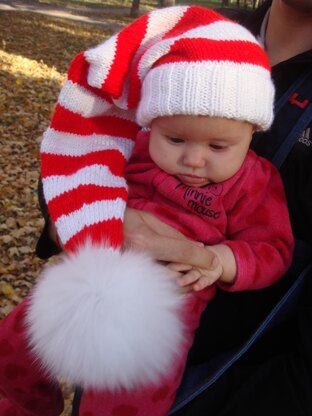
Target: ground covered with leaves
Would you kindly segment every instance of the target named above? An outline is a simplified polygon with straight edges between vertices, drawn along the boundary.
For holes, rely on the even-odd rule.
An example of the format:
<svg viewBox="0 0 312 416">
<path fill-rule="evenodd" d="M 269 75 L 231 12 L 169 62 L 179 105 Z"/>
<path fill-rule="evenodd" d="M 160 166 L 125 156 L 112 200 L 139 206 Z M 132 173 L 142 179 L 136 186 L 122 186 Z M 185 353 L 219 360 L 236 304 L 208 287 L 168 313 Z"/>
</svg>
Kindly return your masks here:
<svg viewBox="0 0 312 416">
<path fill-rule="evenodd" d="M 113 33 L 96 26 L 22 12 L 0 12 L 0 146 L 1 151 L 0 166 L 0 246 L 1 250 L 0 263 L 0 320 L 9 313 L 27 294 L 33 285 L 44 263 L 34 255 L 35 245 L 43 225 L 37 198 L 37 185 L 39 174 L 39 150 L 42 133 L 48 126 L 60 88 L 65 79 L 67 69 L 72 58 L 79 52 L 98 43 Z M 65 416 L 70 415 L 71 389 L 64 384 L 66 403 Z M 130 19 L 119 16 L 115 19 L 118 25 L 127 23 Z"/>
</svg>

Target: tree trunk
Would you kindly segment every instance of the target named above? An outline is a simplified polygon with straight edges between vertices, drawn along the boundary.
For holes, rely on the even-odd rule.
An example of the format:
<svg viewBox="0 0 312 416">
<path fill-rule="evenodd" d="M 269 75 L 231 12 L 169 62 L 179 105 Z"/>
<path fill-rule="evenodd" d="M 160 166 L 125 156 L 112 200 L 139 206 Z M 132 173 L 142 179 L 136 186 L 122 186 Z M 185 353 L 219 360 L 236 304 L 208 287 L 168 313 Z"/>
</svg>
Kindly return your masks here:
<svg viewBox="0 0 312 416">
<path fill-rule="evenodd" d="M 175 0 L 160 0 L 159 3 L 160 7 L 167 7 L 174 6 L 175 4 Z"/>
<path fill-rule="evenodd" d="M 139 13 L 140 0 L 132 0 L 132 4 L 130 12 L 130 17 L 134 17 L 134 18 L 138 17 Z"/>
</svg>

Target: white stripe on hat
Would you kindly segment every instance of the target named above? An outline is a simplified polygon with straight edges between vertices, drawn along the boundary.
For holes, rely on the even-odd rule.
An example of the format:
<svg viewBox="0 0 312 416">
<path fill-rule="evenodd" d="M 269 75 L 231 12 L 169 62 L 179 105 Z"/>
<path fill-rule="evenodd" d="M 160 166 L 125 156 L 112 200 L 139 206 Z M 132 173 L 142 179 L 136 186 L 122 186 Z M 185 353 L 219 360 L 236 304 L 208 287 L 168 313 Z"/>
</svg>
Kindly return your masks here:
<svg viewBox="0 0 312 416">
<path fill-rule="evenodd" d="M 86 155 L 93 152 L 105 150 L 117 150 L 128 160 L 132 153 L 134 145 L 134 141 L 130 139 L 121 137 L 115 137 L 107 135 L 100 135 L 94 134 L 89 136 L 60 132 L 52 128 L 48 128 L 44 134 L 44 139 L 41 145 L 41 153 L 53 154 L 58 155 L 79 156 Z"/>
<path fill-rule="evenodd" d="M 133 121 L 135 121 L 135 111 L 130 110 L 126 111 L 115 107 L 114 104 L 107 102 L 78 84 L 69 80 L 65 82 L 58 99 L 59 104 L 66 109 L 71 111 L 84 117 L 89 118 L 103 115 L 108 116 L 115 116 L 122 119 Z"/>
<path fill-rule="evenodd" d="M 148 20 L 146 34 L 143 40 L 142 44 L 147 47 L 146 43 L 150 40 L 154 41 L 159 40 L 166 34 L 171 30 L 172 30 L 185 14 L 189 8 L 189 6 L 177 6 L 170 8 L 158 9 L 151 12 L 148 16 Z"/>
<path fill-rule="evenodd" d="M 66 109 L 83 116 L 87 118 L 101 115 L 108 111 L 112 106 L 112 104 L 102 99 L 95 95 L 90 91 L 79 85 L 75 83 L 68 79 L 64 84 L 59 96 L 58 102 Z"/>
<path fill-rule="evenodd" d="M 216 21 L 209 24 L 196 27 L 185 32 L 181 38 L 191 38 L 189 39 L 201 38 L 215 40 L 223 40 L 240 41 L 245 40 L 256 44 L 257 42 L 255 38 L 248 30 L 234 22 L 223 20 L 219 20 L 221 21 Z"/>
<path fill-rule="evenodd" d="M 115 187 L 122 187 L 127 189 L 127 184 L 125 178 L 112 174 L 108 167 L 101 165 L 96 164 L 82 168 L 71 175 L 53 175 L 42 179 L 44 190 L 44 194 L 47 204 L 56 197 L 63 194 L 63 193 L 77 188 L 81 185 L 93 185 Z"/>
<path fill-rule="evenodd" d="M 114 61 L 115 56 L 117 49 L 118 33 L 96 47 L 85 52 L 84 55 L 87 61 L 91 64 L 89 69 L 88 76 L 88 82 L 91 86 L 96 87 L 100 89 L 103 83 L 107 77 Z"/>
<path fill-rule="evenodd" d="M 115 219 L 123 219 L 123 213 L 126 207 L 126 203 L 122 198 L 117 198 L 113 200 L 109 200 L 97 201 L 90 204 L 84 204 L 81 208 L 66 215 L 59 217 L 55 223 L 58 230 L 60 230 L 60 235 L 61 241 L 65 244 L 75 235 L 81 231 L 85 227 L 104 221 Z"/>
</svg>

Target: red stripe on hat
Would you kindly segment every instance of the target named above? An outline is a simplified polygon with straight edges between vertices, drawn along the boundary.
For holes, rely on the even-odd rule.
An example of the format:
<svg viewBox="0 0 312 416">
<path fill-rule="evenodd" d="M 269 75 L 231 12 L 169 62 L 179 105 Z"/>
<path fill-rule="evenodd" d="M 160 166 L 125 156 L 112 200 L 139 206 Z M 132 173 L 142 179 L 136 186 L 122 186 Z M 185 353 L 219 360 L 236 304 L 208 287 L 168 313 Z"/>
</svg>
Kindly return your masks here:
<svg viewBox="0 0 312 416">
<path fill-rule="evenodd" d="M 80 247 L 82 247 L 89 241 L 96 245 L 101 245 L 107 247 L 119 248 L 122 244 L 123 231 L 122 222 L 120 219 L 111 219 L 111 220 L 99 222 L 99 223 L 84 227 L 84 229 L 79 232 L 72 237 L 65 245 L 65 249 L 69 251 L 78 251 Z"/>
<path fill-rule="evenodd" d="M 104 186 L 90 185 L 81 185 L 77 188 L 66 192 L 54 198 L 48 204 L 51 215 L 51 218 L 54 222 L 63 215 L 67 215 L 78 210 L 85 204 L 90 204 L 97 201 L 110 200 L 115 200 L 116 198 L 120 198 L 127 202 L 127 191 L 125 188 L 117 187 L 116 188 Z"/>
<path fill-rule="evenodd" d="M 41 160 L 42 166 L 41 173 L 42 179 L 52 175 L 70 175 L 87 166 L 95 165 L 95 164 L 107 166 L 114 175 L 123 177 L 125 173 L 123 173 L 126 160 L 122 154 L 117 150 L 103 150 L 79 156 L 73 156 L 43 153 L 41 155 Z"/>
<path fill-rule="evenodd" d="M 141 96 L 141 91 L 142 85 L 141 80 L 138 74 L 139 61 L 140 57 L 135 64 L 134 68 L 131 75 L 131 81 L 129 89 L 128 98 L 128 108 L 133 109 L 131 108 L 135 108 L 138 104 L 140 100 Z"/>
<path fill-rule="evenodd" d="M 94 134 L 107 135 L 118 137 L 125 137 L 134 140 L 135 137 L 140 128 L 135 122 L 119 118 L 115 116 L 109 116 L 103 115 L 94 117 L 86 118 L 76 113 L 74 113 L 58 104 L 56 107 L 54 115 L 50 127 L 58 131 L 86 136 Z"/>
<path fill-rule="evenodd" d="M 72 62 L 68 71 L 67 78 L 71 81 L 81 86 L 90 91 L 94 94 L 103 99 L 104 99 L 110 103 L 112 103 L 112 99 L 108 93 L 100 90 L 100 89 L 90 86 L 87 79 L 90 65 L 88 61 L 87 61 L 83 51 L 76 56 Z"/>
<path fill-rule="evenodd" d="M 203 25 L 207 25 L 213 23 L 217 21 L 230 21 L 226 18 L 217 13 L 212 10 L 194 6 L 190 7 L 186 11 L 174 28 L 173 28 L 162 38 L 165 39 L 173 37 L 179 36 L 189 30 Z"/>
<path fill-rule="evenodd" d="M 146 32 L 148 19 L 147 15 L 143 15 L 143 16 L 127 27 L 118 34 L 117 40 L 116 53 L 110 69 L 110 71 L 105 81 L 102 86 L 102 89 L 109 92 L 113 98 L 117 98 L 121 96 L 125 83 L 125 78 L 129 71 L 133 62 L 134 56 L 141 44 Z"/>
<path fill-rule="evenodd" d="M 165 64 L 179 62 L 187 62 L 185 63 L 208 61 L 230 62 L 251 64 L 260 66 L 270 71 L 270 64 L 267 56 L 259 45 L 248 41 L 226 40 L 216 40 L 197 38 L 193 39 L 184 38 L 176 41 L 171 47 L 170 51 L 164 56 L 160 58 L 154 66 L 155 67 Z"/>
</svg>

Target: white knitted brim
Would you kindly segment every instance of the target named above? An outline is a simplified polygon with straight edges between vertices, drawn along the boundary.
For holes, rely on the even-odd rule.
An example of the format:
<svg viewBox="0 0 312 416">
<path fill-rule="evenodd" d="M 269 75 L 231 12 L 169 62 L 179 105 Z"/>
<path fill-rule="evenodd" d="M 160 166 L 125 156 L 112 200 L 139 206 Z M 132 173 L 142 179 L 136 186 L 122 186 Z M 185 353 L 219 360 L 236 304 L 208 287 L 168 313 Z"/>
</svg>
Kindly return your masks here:
<svg viewBox="0 0 312 416">
<path fill-rule="evenodd" d="M 141 99 L 137 111 L 137 122 L 143 126 L 148 126 L 152 120 L 160 116 L 183 115 L 205 115 L 213 117 L 221 117 L 249 122 L 256 126 L 258 130 L 268 130 L 273 120 L 274 87 L 268 70 L 259 66 L 245 63 L 241 64 L 227 61 L 218 62 L 214 61 L 205 61 L 203 62 L 183 62 L 171 64 L 165 64 L 150 70 L 143 82 Z"/>
</svg>

